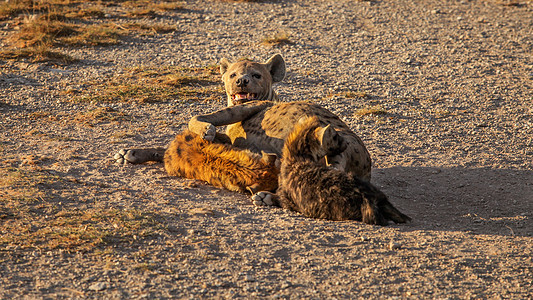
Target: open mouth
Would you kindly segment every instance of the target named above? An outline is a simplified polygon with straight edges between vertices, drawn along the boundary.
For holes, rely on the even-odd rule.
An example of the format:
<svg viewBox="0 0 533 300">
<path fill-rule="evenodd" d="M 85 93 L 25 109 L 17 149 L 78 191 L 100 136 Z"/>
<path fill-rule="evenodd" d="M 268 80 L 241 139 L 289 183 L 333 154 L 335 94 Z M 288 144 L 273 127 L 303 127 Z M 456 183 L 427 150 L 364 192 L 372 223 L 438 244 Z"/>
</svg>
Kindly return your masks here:
<svg viewBox="0 0 533 300">
<path fill-rule="evenodd" d="M 257 94 L 255 93 L 237 93 L 232 95 L 232 102 L 235 104 L 240 104 L 257 99 Z"/>
</svg>

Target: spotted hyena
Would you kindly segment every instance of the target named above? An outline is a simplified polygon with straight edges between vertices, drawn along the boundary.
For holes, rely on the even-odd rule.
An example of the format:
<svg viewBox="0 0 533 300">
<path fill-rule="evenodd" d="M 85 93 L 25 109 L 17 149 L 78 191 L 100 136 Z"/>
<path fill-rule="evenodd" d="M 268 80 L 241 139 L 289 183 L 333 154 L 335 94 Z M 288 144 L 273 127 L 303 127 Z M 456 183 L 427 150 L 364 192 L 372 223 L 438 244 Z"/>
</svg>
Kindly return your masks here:
<svg viewBox="0 0 533 300">
<path fill-rule="evenodd" d="M 264 63 L 242 60 L 232 63 L 225 59 L 221 59 L 220 70 L 227 94 L 227 108 L 208 114 L 193 117 L 189 123 L 189 130 L 197 134 L 207 141 L 213 141 L 215 137 L 222 134 L 216 132 L 216 127 L 227 125 L 225 136 L 233 145 L 242 149 L 247 149 L 257 153 L 263 151 L 281 156 L 284 142 L 299 120 L 303 117 L 316 116 L 322 126 L 329 124 L 346 141 L 346 149 L 337 155 L 325 157 L 328 164 L 364 180 L 370 180 L 371 172 L 371 159 L 368 151 L 360 138 L 337 116 L 320 105 L 305 101 L 287 102 L 279 102 L 278 97 L 273 88 L 273 84 L 279 82 L 285 77 L 286 69 L 284 60 L 281 55 L 277 54 Z M 165 149 L 124 149 L 115 155 L 115 159 L 119 162 L 142 163 L 148 161 L 163 161 Z M 255 196 L 254 204 L 270 204 L 269 199 L 260 199 Z"/>
<path fill-rule="evenodd" d="M 272 200 L 281 207 L 299 212 L 308 217 L 336 220 L 357 220 L 369 224 L 387 225 L 389 220 L 399 223 L 404 223 L 411 220 L 392 205 L 384 194 L 371 184 L 352 175 L 323 164 L 323 158 L 328 155 L 335 155 L 346 150 L 346 141 L 330 126 L 321 126 L 318 117 L 311 117 L 303 120 L 286 139 L 284 147 L 279 180 L 279 187 Z"/>
</svg>

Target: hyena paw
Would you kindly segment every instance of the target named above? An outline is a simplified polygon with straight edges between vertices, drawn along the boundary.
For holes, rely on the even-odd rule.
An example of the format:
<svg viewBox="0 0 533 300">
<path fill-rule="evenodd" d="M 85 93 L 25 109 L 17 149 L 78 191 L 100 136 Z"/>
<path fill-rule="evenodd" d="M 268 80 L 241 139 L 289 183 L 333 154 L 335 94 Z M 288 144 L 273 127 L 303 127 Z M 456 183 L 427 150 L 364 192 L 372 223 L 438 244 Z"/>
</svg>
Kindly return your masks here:
<svg viewBox="0 0 533 300">
<path fill-rule="evenodd" d="M 122 149 L 114 155 L 114 157 L 115 161 L 120 164 L 126 164 L 129 162 L 128 157 L 134 156 L 130 154 L 131 150 L 126 149 Z"/>
<path fill-rule="evenodd" d="M 215 139 L 216 133 L 216 128 L 214 125 L 210 124 L 207 125 L 209 126 L 206 126 L 205 130 L 202 135 L 202 138 L 208 141 L 212 141 Z"/>
<path fill-rule="evenodd" d="M 122 149 L 114 155 L 114 158 L 117 163 L 124 164 L 130 163 L 133 164 L 140 164 L 149 161 L 162 161 L 163 157 L 161 151 L 158 149 Z"/>
<path fill-rule="evenodd" d="M 277 204 L 275 200 L 275 195 L 269 192 L 262 191 L 254 194 L 251 198 L 254 205 L 259 206 L 276 206 Z"/>
</svg>

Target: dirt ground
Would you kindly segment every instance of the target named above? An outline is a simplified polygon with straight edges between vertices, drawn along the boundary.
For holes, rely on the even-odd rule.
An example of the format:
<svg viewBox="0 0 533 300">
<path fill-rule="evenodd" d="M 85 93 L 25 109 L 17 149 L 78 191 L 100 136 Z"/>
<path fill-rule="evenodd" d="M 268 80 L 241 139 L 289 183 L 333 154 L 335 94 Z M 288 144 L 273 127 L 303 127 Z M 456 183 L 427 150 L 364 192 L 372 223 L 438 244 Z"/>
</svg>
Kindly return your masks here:
<svg viewBox="0 0 533 300">
<path fill-rule="evenodd" d="M 128 36 L 117 46 L 59 49 L 79 60 L 68 64 L 0 59 L 0 299 L 65 299 L 80 298 L 117 299 L 143 298 L 340 299 L 356 298 L 387 299 L 528 299 L 533 297 L 533 7 L 532 1 L 467 0 L 463 1 L 317 1 L 252 1 L 246 2 L 194 0 L 183 2 L 183 9 L 142 17 L 141 22 L 176 25 L 175 32 Z M 373 158 L 372 182 L 388 195 L 394 205 L 413 219 L 410 224 L 382 227 L 353 222 L 336 222 L 311 219 L 277 208 L 253 207 L 248 195 L 221 190 L 195 181 L 167 177 L 161 164 L 116 165 L 112 157 L 120 148 L 166 146 L 193 116 L 225 107 L 221 83 L 211 71 L 222 57 L 265 60 L 275 53 L 283 54 L 289 71 L 285 80 L 276 86 L 283 101 L 307 100 L 319 103 L 340 116 L 363 139 Z M 169 68 L 176 72 L 207 71 L 204 79 L 189 80 L 185 85 L 195 93 L 172 95 L 157 101 L 129 101 L 140 93 L 109 92 L 120 83 L 155 77 Z M 117 7 L 109 6 L 106 18 L 126 23 Z M 13 30 L 8 24 L 0 29 L 0 38 Z M 275 35 L 280 45 L 269 46 L 265 41 Z M 360 113 L 362 108 L 376 111 L 372 114 Z"/>
</svg>

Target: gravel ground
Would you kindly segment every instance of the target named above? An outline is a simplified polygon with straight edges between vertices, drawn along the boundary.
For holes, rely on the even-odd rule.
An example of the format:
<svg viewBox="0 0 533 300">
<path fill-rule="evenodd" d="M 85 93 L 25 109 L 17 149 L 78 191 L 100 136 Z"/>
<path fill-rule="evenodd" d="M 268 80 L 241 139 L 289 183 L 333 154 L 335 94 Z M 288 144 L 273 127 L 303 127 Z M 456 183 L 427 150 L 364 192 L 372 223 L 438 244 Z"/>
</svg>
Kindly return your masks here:
<svg viewBox="0 0 533 300">
<path fill-rule="evenodd" d="M 104 243 L 87 250 L 22 246 L 16 243 L 0 243 L 0 299 L 13 298 L 274 298 L 295 299 L 350 298 L 527 299 L 533 297 L 533 5 L 532 1 L 402 1 L 272 1 L 242 2 L 189 0 L 181 11 L 166 12 L 142 21 L 177 25 L 175 32 L 150 36 L 134 36 L 113 47 L 61 49 L 81 61 L 66 65 L 20 61 L 0 61 L 0 146 L 2 167 L 31 168 L 55 179 L 33 185 L 45 199 L 34 207 L 38 218 L 58 220 L 60 211 L 134 211 L 150 216 L 151 234 L 132 235 L 127 243 Z M 120 148 L 166 146 L 191 116 L 222 108 L 226 101 L 221 93 L 216 101 L 181 101 L 177 99 L 154 103 L 72 102 L 65 89 L 85 90 L 93 82 L 106 82 L 137 66 L 179 66 L 196 68 L 216 64 L 222 57 L 264 60 L 280 52 L 287 62 L 288 76 L 277 88 L 283 101 L 308 100 L 318 102 L 343 118 L 364 140 L 373 158 L 373 180 L 399 209 L 414 219 L 409 225 L 379 227 L 353 222 L 335 222 L 311 219 L 277 208 L 255 208 L 246 195 L 220 190 L 198 182 L 167 177 L 161 164 L 116 166 L 111 158 Z M 129 116 L 124 120 L 86 125 L 74 121 L 71 115 L 104 107 Z M 292 43 L 268 48 L 260 40 L 278 33 L 287 33 Z M 354 114 L 358 108 L 379 107 L 385 114 L 359 117 Z M 5 227 L 14 218 L 3 210 L 0 220 Z M 10 193 L 4 183 L 0 198 Z"/>
</svg>

